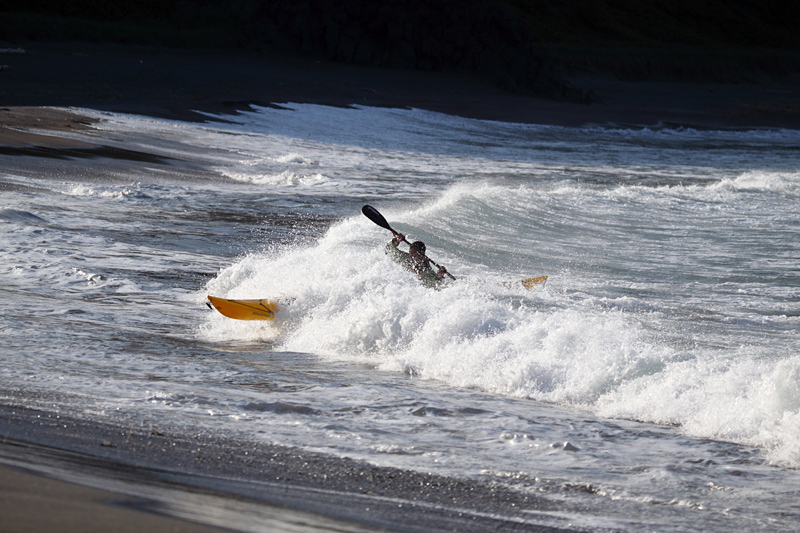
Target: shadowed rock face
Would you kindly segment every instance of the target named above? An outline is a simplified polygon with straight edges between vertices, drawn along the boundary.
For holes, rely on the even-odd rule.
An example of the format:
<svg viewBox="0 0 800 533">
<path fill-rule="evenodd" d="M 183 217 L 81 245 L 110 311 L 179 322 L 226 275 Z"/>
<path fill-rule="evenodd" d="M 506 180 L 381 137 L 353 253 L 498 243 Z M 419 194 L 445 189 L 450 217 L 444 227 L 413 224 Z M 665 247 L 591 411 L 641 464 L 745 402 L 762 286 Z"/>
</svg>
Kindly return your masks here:
<svg viewBox="0 0 800 533">
<path fill-rule="evenodd" d="M 332 61 L 385 67 L 434 71 L 453 71 L 473 74 L 508 91 L 560 99 L 581 100 L 585 95 L 570 88 L 559 78 L 544 48 L 536 44 L 531 25 L 510 7 L 491 0 L 386 0 L 382 2 L 365 2 L 361 0 L 344 0 L 333 3 L 326 0 L 293 0 L 263 3 L 255 15 L 253 29 L 263 34 L 252 40 L 265 42 L 274 36 L 274 42 L 288 48 L 320 56 Z"/>
<path fill-rule="evenodd" d="M 755 3 L 749 0 L 674 0 L 658 2 L 631 0 L 593 0 L 589 2 L 564 2 L 560 0 L 146 0 L 137 2 L 30 0 L 0 5 L 0 40 L 11 45 L 21 40 L 44 42 L 81 42 L 149 45 L 182 49 L 303 53 L 334 62 L 398 69 L 465 73 L 511 93 L 587 103 L 594 93 L 571 88 L 563 79 L 584 75 L 608 76 L 627 81 L 752 82 L 797 76 L 800 71 L 800 34 L 792 24 L 800 15 L 800 4 L 791 2 Z"/>
</svg>

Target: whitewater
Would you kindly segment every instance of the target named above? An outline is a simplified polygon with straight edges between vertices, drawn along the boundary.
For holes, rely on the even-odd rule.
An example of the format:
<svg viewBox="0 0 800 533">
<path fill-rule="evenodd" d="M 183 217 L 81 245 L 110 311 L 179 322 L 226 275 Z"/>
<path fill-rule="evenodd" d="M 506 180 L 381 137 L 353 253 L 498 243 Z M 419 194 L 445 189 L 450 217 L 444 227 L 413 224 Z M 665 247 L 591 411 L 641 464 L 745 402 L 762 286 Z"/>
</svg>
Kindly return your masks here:
<svg viewBox="0 0 800 533">
<path fill-rule="evenodd" d="M 421 472 L 486 480 L 563 503 L 563 511 L 541 514 L 538 522 L 565 528 L 685 530 L 795 530 L 800 522 L 800 210 L 800 130 L 717 131 L 609 126 L 570 128 L 472 120 L 413 109 L 340 108 L 293 104 L 190 123 L 80 109 L 81 113 L 99 120 L 92 135 L 109 146 L 148 157 L 121 159 L 2 156 L 0 230 L 3 355 L 0 394 L 4 401 L 127 426 L 168 424 Z M 391 234 L 360 214 L 363 204 L 374 205 L 399 232 L 427 244 L 428 254 L 458 279 L 442 291 L 427 289 L 383 253 Z M 274 322 L 231 321 L 204 306 L 207 294 L 230 298 L 283 298 L 289 301 Z M 503 282 L 547 274 L 547 284 L 530 290 Z"/>
</svg>

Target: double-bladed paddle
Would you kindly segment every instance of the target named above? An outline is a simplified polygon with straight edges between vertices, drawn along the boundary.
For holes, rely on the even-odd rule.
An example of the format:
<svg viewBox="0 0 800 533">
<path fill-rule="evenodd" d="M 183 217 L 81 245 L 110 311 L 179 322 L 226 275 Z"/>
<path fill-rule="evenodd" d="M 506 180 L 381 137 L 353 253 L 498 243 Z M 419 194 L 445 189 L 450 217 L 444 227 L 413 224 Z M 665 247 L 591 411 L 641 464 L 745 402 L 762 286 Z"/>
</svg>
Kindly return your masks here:
<svg viewBox="0 0 800 533">
<path fill-rule="evenodd" d="M 362 209 L 362 213 L 373 222 L 377 225 L 389 230 L 394 235 L 398 234 L 389 224 L 380 212 L 377 211 L 373 206 L 365 205 Z M 438 268 L 442 268 L 440 266 L 428 257 L 423 254 L 420 254 Z M 454 280 L 456 279 L 451 273 L 445 272 L 448 276 Z M 410 243 L 404 238 L 403 240 L 410 245 Z"/>
</svg>

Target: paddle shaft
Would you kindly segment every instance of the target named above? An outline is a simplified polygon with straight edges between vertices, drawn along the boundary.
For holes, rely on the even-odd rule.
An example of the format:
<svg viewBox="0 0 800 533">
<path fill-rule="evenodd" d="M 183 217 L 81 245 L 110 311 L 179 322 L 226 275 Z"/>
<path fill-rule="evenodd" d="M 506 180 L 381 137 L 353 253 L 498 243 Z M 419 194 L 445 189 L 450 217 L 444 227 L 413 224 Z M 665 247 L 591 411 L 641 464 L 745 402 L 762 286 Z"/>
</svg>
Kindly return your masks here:
<svg viewBox="0 0 800 533">
<path fill-rule="evenodd" d="M 368 218 L 376 224 L 392 232 L 395 237 L 398 233 L 389 224 L 383 216 L 374 208 L 366 204 L 362 209 L 362 213 Z M 420 254 L 431 263 L 438 268 L 443 268 L 424 254 Z M 448 272 L 444 272 L 452 279 L 455 280 L 456 278 Z M 411 243 L 404 238 L 403 241 L 410 245 Z"/>
</svg>

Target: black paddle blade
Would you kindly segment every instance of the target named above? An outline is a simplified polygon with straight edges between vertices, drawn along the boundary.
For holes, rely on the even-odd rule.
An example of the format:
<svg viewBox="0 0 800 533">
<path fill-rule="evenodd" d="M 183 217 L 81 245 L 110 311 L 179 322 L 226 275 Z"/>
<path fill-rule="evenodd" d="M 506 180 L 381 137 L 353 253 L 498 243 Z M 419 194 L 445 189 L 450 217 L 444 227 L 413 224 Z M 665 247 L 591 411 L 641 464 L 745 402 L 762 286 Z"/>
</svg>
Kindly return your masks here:
<svg viewBox="0 0 800 533">
<path fill-rule="evenodd" d="M 376 209 L 369 205 L 365 205 L 362 209 L 362 213 L 373 222 L 378 225 L 393 232 L 394 234 L 394 231 L 386 220 Z"/>
</svg>

